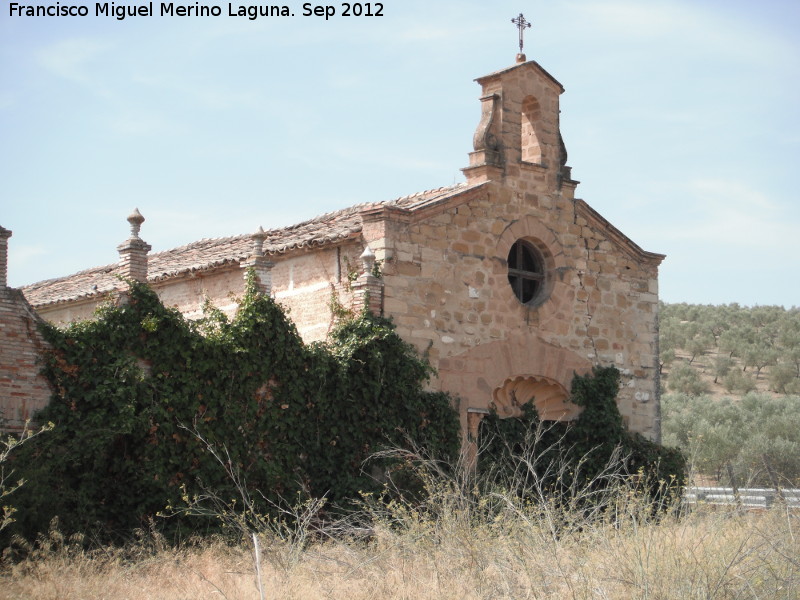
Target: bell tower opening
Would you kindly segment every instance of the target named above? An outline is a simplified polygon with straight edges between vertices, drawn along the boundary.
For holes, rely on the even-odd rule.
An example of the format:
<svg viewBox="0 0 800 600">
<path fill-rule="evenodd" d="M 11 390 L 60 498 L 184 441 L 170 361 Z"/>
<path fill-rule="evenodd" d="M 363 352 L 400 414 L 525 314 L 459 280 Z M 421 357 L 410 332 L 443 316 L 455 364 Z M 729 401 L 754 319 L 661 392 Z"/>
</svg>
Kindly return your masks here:
<svg viewBox="0 0 800 600">
<path fill-rule="evenodd" d="M 536 164 L 542 164 L 542 151 L 538 131 L 541 121 L 541 108 L 539 103 L 535 97 L 531 96 L 524 97 L 522 105 L 521 124 L 521 161 Z"/>
</svg>

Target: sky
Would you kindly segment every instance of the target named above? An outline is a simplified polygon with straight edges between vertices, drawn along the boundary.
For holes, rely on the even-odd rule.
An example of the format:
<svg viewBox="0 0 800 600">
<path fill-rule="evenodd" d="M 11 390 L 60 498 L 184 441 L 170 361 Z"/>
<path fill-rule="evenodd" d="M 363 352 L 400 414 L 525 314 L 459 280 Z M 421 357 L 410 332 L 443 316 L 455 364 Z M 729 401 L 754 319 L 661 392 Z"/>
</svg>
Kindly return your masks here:
<svg viewBox="0 0 800 600">
<path fill-rule="evenodd" d="M 234 235 L 291 224 L 357 203 L 386 200 L 462 181 L 480 111 L 478 77 L 514 64 L 518 41 L 512 18 L 522 12 L 533 25 L 526 33 L 524 52 L 562 83 L 561 126 L 574 179 L 581 181 L 576 193 L 644 249 L 668 255 L 660 269 L 660 298 L 666 302 L 800 306 L 800 208 L 794 182 L 800 151 L 800 2 L 774 0 L 561 0 L 557 2 L 462 0 L 384 0 L 380 16 L 342 16 L 343 3 L 331 3 L 336 16 L 304 16 L 303 1 L 286 4 L 295 16 L 249 18 L 228 15 L 228 2 L 218 2 L 220 17 L 163 17 L 154 1 L 154 16 L 95 17 L 93 2 L 86 17 L 11 17 L 9 0 L 0 2 L 0 225 L 11 230 L 8 283 L 15 287 L 118 261 L 116 246 L 129 237 L 128 215 L 137 206 L 146 219 L 140 234 L 157 252 L 200 239 Z M 85 0 L 60 0 L 61 7 Z"/>
</svg>

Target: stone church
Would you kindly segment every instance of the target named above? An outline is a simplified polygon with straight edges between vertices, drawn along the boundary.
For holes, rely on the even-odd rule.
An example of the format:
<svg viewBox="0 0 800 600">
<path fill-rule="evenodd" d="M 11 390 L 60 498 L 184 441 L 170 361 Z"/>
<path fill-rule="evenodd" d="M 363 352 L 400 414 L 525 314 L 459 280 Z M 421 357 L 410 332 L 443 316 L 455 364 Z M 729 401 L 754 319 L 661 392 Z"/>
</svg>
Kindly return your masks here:
<svg viewBox="0 0 800 600">
<path fill-rule="evenodd" d="M 57 324 L 91 317 L 96 305 L 121 286 L 118 275 L 149 282 L 167 305 L 176 307 L 189 317 L 200 316 L 205 299 L 232 315 L 248 268 L 255 269 L 261 289 L 285 306 L 305 341 L 323 340 L 334 322 L 331 296 L 346 306 L 368 308 L 392 318 L 400 335 L 428 357 L 438 373 L 429 386 L 451 392 L 457 400 L 464 431 L 473 431 L 492 405 L 502 415 L 516 415 L 521 404 L 532 400 L 545 420 L 574 419 L 579 409 L 567 401 L 573 374 L 589 372 L 594 365 L 617 365 L 623 376 L 618 402 L 627 427 L 657 441 L 660 436 L 658 380 L 658 267 L 665 256 L 643 250 L 574 194 L 578 183 L 572 177 L 559 127 L 561 84 L 538 64 L 519 54 L 515 65 L 476 79 L 481 88 L 480 117 L 463 183 L 385 201 L 354 206 L 285 228 L 201 241 L 155 254 L 139 234 L 144 218 L 136 210 L 130 217 L 130 238 L 119 246 L 120 262 L 23 287 L 24 297 L 41 317 Z"/>
</svg>

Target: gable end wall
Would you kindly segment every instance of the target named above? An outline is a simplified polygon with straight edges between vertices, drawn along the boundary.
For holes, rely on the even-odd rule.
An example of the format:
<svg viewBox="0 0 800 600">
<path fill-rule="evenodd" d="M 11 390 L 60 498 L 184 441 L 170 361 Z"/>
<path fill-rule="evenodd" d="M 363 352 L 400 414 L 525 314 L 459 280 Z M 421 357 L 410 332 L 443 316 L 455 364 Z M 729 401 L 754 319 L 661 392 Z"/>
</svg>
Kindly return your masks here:
<svg viewBox="0 0 800 600">
<path fill-rule="evenodd" d="M 523 182 L 514 180 L 514 185 L 493 182 L 471 200 L 420 221 L 392 221 L 385 223 L 385 255 L 390 257 L 384 267 L 385 294 L 384 311 L 395 319 L 399 334 L 428 356 L 439 374 L 432 387 L 452 392 L 462 399 L 462 420 L 466 426 L 466 409 L 487 409 L 493 392 L 506 378 L 518 375 L 547 376 L 569 389 L 573 375 L 590 371 L 593 365 L 615 365 L 624 374 L 618 404 L 629 428 L 658 440 L 657 355 L 657 260 L 638 257 L 619 245 L 612 234 L 590 223 L 576 208 L 580 201 L 556 194 L 540 194 L 520 191 Z M 549 276 L 553 285 L 548 299 L 539 306 L 529 308 L 518 301 L 508 284 L 506 259 L 511 245 L 520 237 L 543 244 L 552 254 Z"/>
</svg>

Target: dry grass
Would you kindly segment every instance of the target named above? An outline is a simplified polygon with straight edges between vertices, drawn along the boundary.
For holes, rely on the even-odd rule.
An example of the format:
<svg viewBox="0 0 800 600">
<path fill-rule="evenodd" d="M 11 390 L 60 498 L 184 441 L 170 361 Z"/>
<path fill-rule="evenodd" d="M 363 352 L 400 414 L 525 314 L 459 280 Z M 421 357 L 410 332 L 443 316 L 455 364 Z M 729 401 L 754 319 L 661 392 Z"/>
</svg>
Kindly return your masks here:
<svg viewBox="0 0 800 600">
<path fill-rule="evenodd" d="M 0 573 L 0 600 L 17 599 L 57 600 L 127 599 L 142 600 L 260 599 L 259 580 L 266 599 L 410 599 L 450 600 L 507 599 L 798 600 L 800 596 L 800 514 L 777 505 L 768 511 L 742 513 L 733 508 L 699 508 L 686 515 L 678 507 L 655 510 L 630 483 L 640 480 L 624 476 L 618 456 L 584 488 L 547 486 L 544 481 L 566 481 L 567 469 L 580 468 L 570 463 L 548 463 L 550 480 L 536 474 L 537 436 L 526 451 L 515 458 L 519 468 L 512 483 L 501 488 L 489 475 L 478 482 L 469 468 L 455 469 L 455 476 L 440 469 L 437 462 L 420 460 L 419 474 L 428 487 L 424 505 L 363 499 L 362 510 L 341 521 L 319 525 L 320 503 L 306 503 L 292 509 L 294 528 L 258 520 L 259 581 L 245 519 L 237 519 L 245 542 L 233 546 L 212 538 L 171 548 L 156 533 L 142 533 L 138 541 L 122 549 L 84 550 L 80 540 L 63 540 L 56 527 L 33 548 L 25 561 L 5 562 Z"/>
<path fill-rule="evenodd" d="M 700 511 L 681 517 L 670 514 L 655 521 L 636 499 L 618 498 L 615 507 L 593 521 L 572 520 L 553 506 L 513 505 L 504 497 L 505 509 L 485 511 L 476 506 L 450 504 L 446 509 L 423 514 L 399 505 L 371 514 L 373 527 L 367 540 L 344 536 L 340 524 L 337 537 L 299 547 L 270 533 L 261 536 L 262 578 L 266 598 L 392 599 L 615 599 L 795 599 L 800 597 L 800 547 L 796 535 L 799 516 L 777 508 L 768 512 L 740 514 L 732 510 Z M 124 550 L 86 552 L 53 534 L 29 560 L 5 568 L 0 581 L 0 599 L 82 600 L 86 599 L 177 600 L 224 599 L 259 599 L 249 545 L 231 546 L 215 540 L 178 549 L 162 547 L 157 537 Z"/>
</svg>

